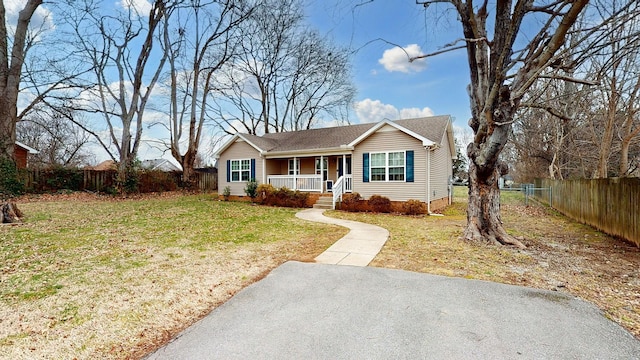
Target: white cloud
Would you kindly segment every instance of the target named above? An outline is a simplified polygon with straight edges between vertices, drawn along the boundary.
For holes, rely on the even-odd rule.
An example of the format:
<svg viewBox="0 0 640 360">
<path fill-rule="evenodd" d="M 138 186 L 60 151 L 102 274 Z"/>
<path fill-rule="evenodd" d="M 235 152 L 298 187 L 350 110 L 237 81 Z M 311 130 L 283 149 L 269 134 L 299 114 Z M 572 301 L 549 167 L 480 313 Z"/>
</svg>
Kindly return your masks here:
<svg viewBox="0 0 640 360">
<path fill-rule="evenodd" d="M 400 119 L 407 119 L 433 116 L 434 114 L 432 110 L 428 107 L 426 107 L 421 109 L 417 108 L 405 108 L 400 110 Z"/>
<path fill-rule="evenodd" d="M 389 104 L 385 104 L 378 100 L 372 100 L 368 98 L 355 103 L 354 108 L 356 115 L 361 123 L 378 122 L 386 119 L 390 120 L 405 119 L 433 116 L 434 112 L 429 107 L 419 108 L 404 108 L 399 110 L 394 106 Z"/>
<path fill-rule="evenodd" d="M 147 17 L 151 11 L 152 5 L 146 0 L 121 0 L 116 3 L 124 9 L 131 9 L 135 11 L 139 15 L 137 16 L 142 16 Z"/>
<path fill-rule="evenodd" d="M 399 117 L 399 112 L 395 106 L 387 104 L 383 104 L 380 100 L 372 100 L 368 98 L 355 103 L 354 108 L 357 116 L 361 123 L 378 122 L 386 119 L 395 120 Z"/>
<path fill-rule="evenodd" d="M 382 57 L 378 60 L 380 64 L 382 64 L 387 71 L 392 72 L 397 71 L 407 73 L 423 71 L 426 67 L 426 59 L 418 59 L 410 62 L 410 58 L 423 54 L 418 44 L 411 44 L 403 48 L 396 47 L 385 50 Z"/>
<path fill-rule="evenodd" d="M 29 24 L 29 29 L 38 34 L 55 29 L 55 25 L 53 22 L 52 12 L 48 9 L 42 6 L 39 6 L 34 13 Z M 10 33 L 14 33 L 19 14 L 20 11 L 24 9 L 25 4 L 25 0 L 4 0 L 4 4 L 6 15 L 7 28 Z"/>
</svg>

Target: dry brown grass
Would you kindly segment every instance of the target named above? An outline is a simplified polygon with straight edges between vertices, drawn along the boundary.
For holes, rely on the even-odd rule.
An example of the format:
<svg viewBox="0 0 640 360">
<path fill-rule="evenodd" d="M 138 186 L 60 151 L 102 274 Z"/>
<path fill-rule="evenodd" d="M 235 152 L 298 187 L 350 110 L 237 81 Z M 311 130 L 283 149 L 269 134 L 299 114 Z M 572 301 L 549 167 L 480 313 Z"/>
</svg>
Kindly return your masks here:
<svg viewBox="0 0 640 360">
<path fill-rule="evenodd" d="M 28 216 L 26 224 L 0 228 L 0 359 L 136 359 L 151 351 L 203 316 L 244 287 L 261 278 L 272 269 L 288 260 L 310 261 L 346 232 L 343 228 L 311 223 L 295 218 L 295 209 L 276 209 L 240 203 L 214 201 L 211 195 L 189 196 L 175 194 L 127 199 L 101 198 L 84 194 L 23 199 L 19 204 Z"/>
<path fill-rule="evenodd" d="M 590 227 L 572 221 L 552 210 L 534 203 L 525 206 L 519 193 L 503 194 L 502 217 L 508 232 L 521 239 L 527 247 L 524 251 L 514 248 L 464 242 L 458 239 L 466 223 L 466 199 L 459 188 L 455 204 L 444 210 L 445 217 L 422 216 L 418 217 L 378 214 L 357 214 L 332 211 L 332 216 L 371 223 L 387 228 L 390 232 L 390 239 L 370 266 L 393 268 L 450 276 L 463 277 L 565 292 L 569 293 L 594 303 L 602 309 L 606 316 L 619 323 L 640 339 L 640 249 L 632 245 L 599 232 Z"/>
<path fill-rule="evenodd" d="M 0 359 L 56 359 L 61 358 L 98 359 L 136 359 L 153 350 L 237 292 L 288 259 L 309 261 L 345 233 L 345 229 L 306 222 L 293 217 L 295 210 L 270 208 L 241 203 L 214 201 L 211 196 L 147 196 L 135 199 L 116 199 L 74 194 L 28 200 L 22 199 L 19 204 L 29 217 L 24 225 L 0 228 Z M 390 230 L 391 238 L 371 265 L 521 285 L 567 292 L 595 303 L 610 317 L 640 338 L 640 250 L 635 247 L 571 221 L 551 210 L 537 205 L 525 206 L 517 195 L 506 194 L 502 208 L 506 228 L 528 246 L 525 250 L 462 242 L 458 240 L 465 223 L 465 197 L 459 193 L 455 204 L 444 210 L 444 217 L 332 212 L 328 215 L 376 224 Z"/>
</svg>

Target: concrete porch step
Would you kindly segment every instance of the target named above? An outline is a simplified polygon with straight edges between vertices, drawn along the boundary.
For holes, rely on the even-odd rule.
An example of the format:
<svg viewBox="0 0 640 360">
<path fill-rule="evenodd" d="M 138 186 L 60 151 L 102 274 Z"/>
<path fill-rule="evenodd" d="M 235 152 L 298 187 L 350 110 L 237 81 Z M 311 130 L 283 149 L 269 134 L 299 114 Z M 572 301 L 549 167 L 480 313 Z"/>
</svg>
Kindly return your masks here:
<svg viewBox="0 0 640 360">
<path fill-rule="evenodd" d="M 330 196 L 323 196 L 319 197 L 315 204 L 314 203 L 313 208 L 320 209 L 332 209 L 333 201 L 332 197 Z"/>
</svg>

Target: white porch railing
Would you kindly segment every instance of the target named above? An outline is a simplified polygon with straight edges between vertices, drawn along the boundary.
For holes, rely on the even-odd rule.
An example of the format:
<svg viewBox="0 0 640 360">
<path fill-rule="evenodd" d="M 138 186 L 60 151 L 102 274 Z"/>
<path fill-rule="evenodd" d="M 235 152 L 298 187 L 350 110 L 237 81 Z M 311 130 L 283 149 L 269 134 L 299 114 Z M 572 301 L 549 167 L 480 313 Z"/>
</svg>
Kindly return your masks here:
<svg viewBox="0 0 640 360">
<path fill-rule="evenodd" d="M 332 189 L 333 195 L 332 208 L 335 209 L 336 203 L 341 201 L 344 193 L 348 192 L 352 192 L 352 175 L 346 175 L 338 178 L 338 179 L 333 185 L 333 191 Z"/>
<path fill-rule="evenodd" d="M 322 192 L 323 189 L 322 184 L 322 179 L 321 175 L 272 175 L 268 176 L 268 183 L 277 188 L 285 187 L 292 190 L 296 190 L 312 192 Z"/>
<path fill-rule="evenodd" d="M 342 176 L 338 178 L 338 180 L 333 184 L 332 193 L 332 209 L 336 209 L 335 208 L 336 203 L 341 201 L 344 190 L 345 180 L 343 176 Z"/>
<path fill-rule="evenodd" d="M 348 192 L 349 193 L 353 191 L 353 176 L 351 175 L 345 175 L 344 178 L 344 192 Z"/>
</svg>

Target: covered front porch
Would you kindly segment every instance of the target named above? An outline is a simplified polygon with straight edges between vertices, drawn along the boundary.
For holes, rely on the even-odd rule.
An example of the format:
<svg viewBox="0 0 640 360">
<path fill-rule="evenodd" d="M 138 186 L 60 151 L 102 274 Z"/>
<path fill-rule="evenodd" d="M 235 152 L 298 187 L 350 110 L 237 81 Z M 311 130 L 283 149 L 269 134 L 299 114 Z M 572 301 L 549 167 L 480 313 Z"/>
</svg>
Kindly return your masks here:
<svg viewBox="0 0 640 360">
<path fill-rule="evenodd" d="M 308 192 L 334 192 L 335 185 L 339 183 L 341 187 L 341 192 L 353 192 L 351 165 L 351 155 L 343 154 L 345 155 L 296 157 L 290 158 L 267 159 L 266 164 L 267 183 L 277 188 L 284 187 L 292 190 L 296 190 Z"/>
<path fill-rule="evenodd" d="M 296 190 L 308 192 L 332 192 L 334 185 L 337 181 L 327 180 L 323 183 L 321 175 L 270 175 L 267 177 L 268 183 L 277 188 L 284 187 L 292 190 Z M 344 192 L 352 192 L 352 175 L 345 175 L 341 177 L 344 182 Z"/>
</svg>

